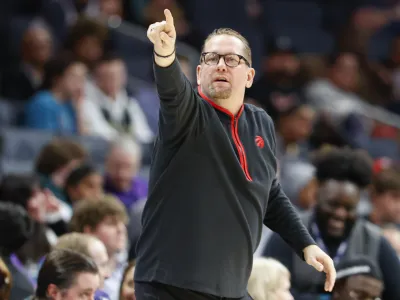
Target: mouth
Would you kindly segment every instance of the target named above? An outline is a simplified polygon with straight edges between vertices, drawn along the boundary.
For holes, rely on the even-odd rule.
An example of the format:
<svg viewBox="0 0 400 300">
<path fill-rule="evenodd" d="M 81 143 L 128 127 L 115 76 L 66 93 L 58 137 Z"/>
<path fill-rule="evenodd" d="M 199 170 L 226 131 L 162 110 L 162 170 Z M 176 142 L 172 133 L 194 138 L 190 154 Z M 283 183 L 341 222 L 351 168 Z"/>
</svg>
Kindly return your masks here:
<svg viewBox="0 0 400 300">
<path fill-rule="evenodd" d="M 218 76 L 220 77 L 216 77 L 214 80 L 214 82 L 216 82 L 229 83 L 228 79 L 227 78 L 223 76 Z"/>
<path fill-rule="evenodd" d="M 332 218 L 331 217 L 328 221 L 328 227 L 332 230 L 337 232 L 338 231 L 343 231 L 345 227 L 345 223 L 344 221 Z"/>
</svg>

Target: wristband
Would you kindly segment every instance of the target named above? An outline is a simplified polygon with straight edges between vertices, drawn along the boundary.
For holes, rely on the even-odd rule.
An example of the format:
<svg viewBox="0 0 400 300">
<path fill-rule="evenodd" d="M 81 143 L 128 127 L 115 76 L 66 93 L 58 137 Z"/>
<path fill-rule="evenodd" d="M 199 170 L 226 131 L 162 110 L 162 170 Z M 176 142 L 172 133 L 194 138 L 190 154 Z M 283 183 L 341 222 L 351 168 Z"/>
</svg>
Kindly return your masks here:
<svg viewBox="0 0 400 300">
<path fill-rule="evenodd" d="M 167 58 L 173 55 L 174 54 L 176 49 L 174 49 L 174 51 L 170 54 L 166 56 L 159 55 L 159 54 L 154 51 L 156 50 L 153 51 L 155 55 L 156 56 L 162 58 Z"/>
</svg>

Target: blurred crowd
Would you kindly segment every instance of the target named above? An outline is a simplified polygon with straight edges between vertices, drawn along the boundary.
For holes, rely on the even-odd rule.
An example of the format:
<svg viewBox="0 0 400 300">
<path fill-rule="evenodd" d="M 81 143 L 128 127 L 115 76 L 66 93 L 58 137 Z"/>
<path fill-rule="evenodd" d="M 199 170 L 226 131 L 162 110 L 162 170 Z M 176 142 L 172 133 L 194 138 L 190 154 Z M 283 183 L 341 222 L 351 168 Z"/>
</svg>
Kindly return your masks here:
<svg viewBox="0 0 400 300">
<path fill-rule="evenodd" d="M 136 243 L 141 231 L 141 215 L 148 193 L 147 179 L 152 147 L 157 135 L 159 101 L 152 73 L 152 48 L 146 37 L 147 25 L 163 19 L 163 8 L 169 8 L 174 15 L 178 38 L 178 58 L 186 76 L 196 85 L 194 53 L 198 59 L 204 38 L 215 28 L 230 27 L 242 33 L 249 41 L 257 74 L 255 83 L 247 91 L 245 101 L 265 109 L 275 122 L 280 181 L 286 193 L 298 209 L 316 241 L 337 261 L 338 281 L 332 295 L 325 294 L 319 277 L 297 258 L 283 240 L 265 228 L 255 255 L 253 270 L 249 282 L 249 293 L 255 300 L 274 299 L 371 299 L 400 300 L 400 170 L 399 166 L 400 90 L 400 3 L 395 0 L 23 0 L 2 0 L 0 4 L 0 37 L 3 42 L 0 52 L 0 224 L 0 299 L 90 299 L 135 300 L 133 276 Z"/>
</svg>

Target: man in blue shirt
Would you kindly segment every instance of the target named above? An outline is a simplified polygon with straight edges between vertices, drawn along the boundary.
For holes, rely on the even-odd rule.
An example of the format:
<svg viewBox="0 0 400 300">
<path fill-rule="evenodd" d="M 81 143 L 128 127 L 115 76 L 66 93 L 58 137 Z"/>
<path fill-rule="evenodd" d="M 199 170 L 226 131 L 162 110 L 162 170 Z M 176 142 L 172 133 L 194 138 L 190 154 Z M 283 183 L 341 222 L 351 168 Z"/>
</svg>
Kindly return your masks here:
<svg viewBox="0 0 400 300">
<path fill-rule="evenodd" d="M 69 56 L 65 55 L 51 60 L 45 67 L 45 76 L 43 85 L 40 91 L 36 93 L 27 105 L 25 111 L 25 125 L 30 128 L 47 130 L 60 133 L 83 134 L 84 132 L 80 116 L 81 106 L 87 71 L 85 65 Z"/>
</svg>

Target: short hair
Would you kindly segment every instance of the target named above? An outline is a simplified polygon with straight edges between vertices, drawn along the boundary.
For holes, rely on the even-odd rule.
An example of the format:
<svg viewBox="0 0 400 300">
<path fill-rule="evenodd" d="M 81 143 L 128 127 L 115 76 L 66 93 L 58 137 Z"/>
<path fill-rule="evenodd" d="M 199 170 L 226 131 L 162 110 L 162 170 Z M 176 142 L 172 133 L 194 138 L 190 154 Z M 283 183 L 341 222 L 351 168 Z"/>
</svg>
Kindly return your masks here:
<svg viewBox="0 0 400 300">
<path fill-rule="evenodd" d="M 47 256 L 40 269 L 38 276 L 37 282 L 36 297 L 43 299 L 47 299 L 47 290 L 49 285 L 52 284 L 56 285 L 61 290 L 70 288 L 74 283 L 77 276 L 81 273 L 85 273 L 98 274 L 99 272 L 97 265 L 92 259 L 78 252 L 66 249 L 52 250 Z"/>
<path fill-rule="evenodd" d="M 61 249 L 67 249 L 71 250 L 76 251 L 85 255 L 91 257 L 91 254 L 89 250 L 89 246 L 90 242 L 94 242 L 96 241 L 101 242 L 98 238 L 92 235 L 83 233 L 76 232 L 72 232 L 63 235 L 59 238 L 56 244 L 53 248 L 54 250 Z"/>
<path fill-rule="evenodd" d="M 314 164 L 316 168 L 316 177 L 319 182 L 322 183 L 328 180 L 347 181 L 355 184 L 360 188 L 364 188 L 371 183 L 372 175 L 372 159 L 364 151 L 348 149 L 349 148 L 334 148 L 330 150 L 319 152 L 314 159 Z"/>
<path fill-rule="evenodd" d="M 10 174 L 3 177 L 0 184 L 0 201 L 3 202 L 9 201 L 15 204 L 20 205 L 26 209 L 27 209 L 29 199 L 30 199 L 34 192 L 34 188 L 40 186 L 40 180 L 38 176 L 34 175 L 18 175 Z"/>
<path fill-rule="evenodd" d="M 216 36 L 222 35 L 226 35 L 235 37 L 242 41 L 244 48 L 244 56 L 247 60 L 248 61 L 250 66 L 252 65 L 252 53 L 250 45 L 248 41 L 243 35 L 236 31 L 230 28 L 218 28 L 213 31 L 213 32 L 209 34 L 205 40 L 201 50 L 202 54 L 203 52 L 207 42 L 211 39 Z"/>
<path fill-rule="evenodd" d="M 124 59 L 119 55 L 112 52 L 108 52 L 101 56 L 100 59 L 96 62 L 95 67 L 101 66 L 100 65 L 113 62 L 118 61 L 124 62 Z"/>
<path fill-rule="evenodd" d="M 372 184 L 373 192 L 379 195 L 383 194 L 390 191 L 400 191 L 400 171 L 395 168 L 389 168 L 378 173 L 373 176 Z"/>
<path fill-rule="evenodd" d="M 76 159 L 83 159 L 89 156 L 85 148 L 78 143 L 69 139 L 63 138 L 56 138 L 51 141 L 42 148 L 36 160 L 35 166 L 35 170 L 42 175 L 46 175 L 49 176 L 63 167 L 73 160 Z"/>
<path fill-rule="evenodd" d="M 29 216 L 26 210 L 20 206 L 9 202 L 0 203 L 0 255 L 4 255 L 6 256 L 18 250 L 33 236 L 34 230 L 34 222 Z"/>
<path fill-rule="evenodd" d="M 69 175 L 66 180 L 65 186 L 66 188 L 71 187 L 77 186 L 79 183 L 89 175 L 98 173 L 97 169 L 93 166 L 85 163 L 79 166 L 72 171 Z"/>
<path fill-rule="evenodd" d="M 251 274 L 248 283 L 248 290 L 251 297 L 257 300 L 280 300 L 275 298 L 274 299 L 273 291 L 280 287 L 281 282 L 284 277 L 290 279 L 290 274 L 287 268 L 277 260 L 270 258 L 256 258 L 253 262 L 253 266 Z"/>
<path fill-rule="evenodd" d="M 86 226 L 94 230 L 105 218 L 110 216 L 122 221 L 127 224 L 128 220 L 128 216 L 124 206 L 120 200 L 111 195 L 107 195 L 99 200 L 93 201 L 88 200 L 86 201 L 81 201 L 76 204 L 73 215 L 70 222 L 70 231 L 83 232 Z"/>
<path fill-rule="evenodd" d="M 65 46 L 66 49 L 73 50 L 74 48 L 80 40 L 86 37 L 95 37 L 101 42 L 105 42 L 108 37 L 108 31 L 107 27 L 98 21 L 94 19 L 86 17 L 80 17 L 76 22 L 70 29 L 67 36 Z"/>
<path fill-rule="evenodd" d="M 51 89 L 54 85 L 56 80 L 63 76 L 69 67 L 75 64 L 82 63 L 73 56 L 73 55 L 68 52 L 65 52 L 60 55 L 57 55 L 49 60 L 44 67 L 44 77 L 43 82 L 40 89 Z"/>
</svg>

